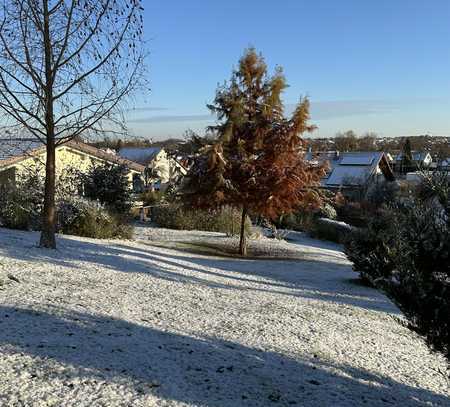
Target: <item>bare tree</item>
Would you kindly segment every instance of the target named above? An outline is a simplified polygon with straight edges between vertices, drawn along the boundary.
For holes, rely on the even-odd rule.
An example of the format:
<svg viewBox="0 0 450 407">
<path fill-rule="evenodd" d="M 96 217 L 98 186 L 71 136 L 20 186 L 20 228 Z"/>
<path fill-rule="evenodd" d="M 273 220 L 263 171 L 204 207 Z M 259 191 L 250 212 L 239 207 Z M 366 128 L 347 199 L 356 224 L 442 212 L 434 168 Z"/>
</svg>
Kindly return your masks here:
<svg viewBox="0 0 450 407">
<path fill-rule="evenodd" d="M 3 4 L 0 10 L 0 107 L 4 114 L 1 120 L 3 128 L 15 129 L 32 136 L 46 145 L 46 174 L 42 232 L 40 242 L 41 247 L 55 248 L 55 149 L 58 145 L 80 136 L 86 137 L 93 133 L 108 129 L 122 130 L 124 122 L 122 112 L 123 103 L 142 83 L 144 70 L 142 0 L 2 0 Z"/>
</svg>

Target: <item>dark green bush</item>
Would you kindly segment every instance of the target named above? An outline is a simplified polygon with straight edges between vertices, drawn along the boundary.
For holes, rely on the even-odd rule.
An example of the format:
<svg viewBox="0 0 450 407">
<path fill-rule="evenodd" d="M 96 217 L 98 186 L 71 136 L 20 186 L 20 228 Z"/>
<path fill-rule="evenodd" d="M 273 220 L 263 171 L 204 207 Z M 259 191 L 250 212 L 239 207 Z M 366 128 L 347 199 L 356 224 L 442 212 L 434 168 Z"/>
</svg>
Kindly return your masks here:
<svg viewBox="0 0 450 407">
<path fill-rule="evenodd" d="M 450 211 L 444 211 L 439 207 L 417 203 L 414 207 L 410 208 L 405 218 L 398 242 L 396 262 L 398 284 L 394 284 L 390 288 L 389 293 L 407 317 L 409 322 L 409 327 L 420 334 L 425 336 L 429 345 L 432 349 L 442 352 L 450 362 Z"/>
<path fill-rule="evenodd" d="M 352 232 L 352 227 L 342 222 L 338 222 L 330 219 L 324 218 L 316 218 L 313 223 L 310 232 L 311 236 L 320 239 L 327 240 L 338 243 L 343 243 L 348 236 Z"/>
<path fill-rule="evenodd" d="M 197 230 L 217 232 L 221 232 L 231 236 L 239 234 L 240 230 L 241 214 L 238 210 L 230 208 L 225 208 L 213 210 L 191 210 L 185 209 L 180 206 L 173 204 L 152 208 L 152 220 L 160 227 L 181 230 Z M 245 225 L 247 234 L 251 234 L 251 223 L 248 218 Z"/>
<path fill-rule="evenodd" d="M 87 174 L 83 175 L 84 194 L 88 199 L 97 200 L 111 211 L 115 213 L 124 214 L 128 213 L 131 208 L 132 204 L 131 196 L 132 192 L 129 184 L 127 167 L 123 165 L 114 165 L 105 163 L 104 165 L 98 166 L 92 166 Z"/>
<path fill-rule="evenodd" d="M 366 195 L 366 199 L 368 203 L 372 205 L 376 210 L 386 205 L 390 205 L 396 201 L 400 193 L 400 189 L 399 185 L 395 182 L 379 182 L 370 187 Z"/>
<path fill-rule="evenodd" d="M 370 216 L 372 212 L 370 206 L 367 202 L 346 202 L 337 208 L 337 216 L 338 220 L 342 221 L 352 226 L 359 227 L 365 227 L 367 220 Z"/>
<path fill-rule="evenodd" d="M 358 272 L 363 280 L 373 286 L 379 278 L 390 278 L 395 267 L 395 263 L 397 232 L 397 226 L 398 222 L 395 218 L 395 214 L 386 210 L 378 212 L 378 215 L 367 219 L 366 227 L 352 230 L 344 241 L 344 250 L 349 260 L 353 262 L 353 269 Z"/>
<path fill-rule="evenodd" d="M 437 186 L 439 193 L 424 200 L 419 199 L 406 206 L 397 206 L 378 214 L 378 216 L 368 219 L 366 228 L 352 232 L 345 246 L 345 252 L 354 265 L 354 270 L 360 273 L 362 278 L 386 292 L 400 308 L 407 318 L 409 328 L 424 336 L 431 350 L 442 352 L 450 361 L 450 209 L 448 191 L 444 191 Z"/>
</svg>

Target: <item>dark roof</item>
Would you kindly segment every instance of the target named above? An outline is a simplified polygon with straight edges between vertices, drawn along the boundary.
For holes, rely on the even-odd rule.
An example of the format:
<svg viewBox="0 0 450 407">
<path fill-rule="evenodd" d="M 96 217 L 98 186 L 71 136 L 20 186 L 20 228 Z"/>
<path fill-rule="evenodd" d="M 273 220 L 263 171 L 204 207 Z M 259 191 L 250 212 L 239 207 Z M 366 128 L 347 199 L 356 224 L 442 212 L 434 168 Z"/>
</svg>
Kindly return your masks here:
<svg viewBox="0 0 450 407">
<path fill-rule="evenodd" d="M 23 160 L 40 154 L 45 151 L 45 145 L 34 139 L 0 139 L 0 167 L 14 164 Z M 98 158 L 102 160 L 122 165 L 126 165 L 128 168 L 137 172 L 143 172 L 145 167 L 138 163 L 114 155 L 82 142 L 72 140 L 61 145 L 72 149 L 80 151 Z"/>
</svg>

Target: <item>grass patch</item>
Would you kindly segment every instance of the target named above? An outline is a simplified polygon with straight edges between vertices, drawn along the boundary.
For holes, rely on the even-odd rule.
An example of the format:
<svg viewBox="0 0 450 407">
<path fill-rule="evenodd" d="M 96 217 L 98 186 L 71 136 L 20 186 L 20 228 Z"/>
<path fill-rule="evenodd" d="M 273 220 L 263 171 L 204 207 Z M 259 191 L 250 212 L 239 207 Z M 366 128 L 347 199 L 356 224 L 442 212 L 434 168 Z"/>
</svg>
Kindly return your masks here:
<svg viewBox="0 0 450 407">
<path fill-rule="evenodd" d="M 212 256 L 232 259 L 255 260 L 306 260 L 297 252 L 284 250 L 280 255 L 272 255 L 265 252 L 261 249 L 249 246 L 248 251 L 248 255 L 244 257 L 238 254 L 238 242 L 232 246 L 228 244 L 216 244 L 208 242 L 185 242 L 153 241 L 150 243 L 144 242 L 149 245 L 157 247 L 171 249 L 191 254 Z"/>
</svg>

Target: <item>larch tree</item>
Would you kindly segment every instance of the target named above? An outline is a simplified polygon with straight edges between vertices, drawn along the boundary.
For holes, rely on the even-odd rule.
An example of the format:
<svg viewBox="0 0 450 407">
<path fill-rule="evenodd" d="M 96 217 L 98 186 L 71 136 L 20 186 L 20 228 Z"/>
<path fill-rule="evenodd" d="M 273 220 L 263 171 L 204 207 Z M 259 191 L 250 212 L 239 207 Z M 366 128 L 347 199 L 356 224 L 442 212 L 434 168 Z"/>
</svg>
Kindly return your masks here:
<svg viewBox="0 0 450 407">
<path fill-rule="evenodd" d="M 233 206 L 242 210 L 239 253 L 246 256 L 247 250 L 245 231 L 245 221 L 248 214 L 258 215 L 272 219 L 298 209 L 302 206 L 315 204 L 318 197 L 314 190 L 324 173 L 324 168 L 311 165 L 304 158 L 305 143 L 300 137 L 303 133 L 313 131 L 315 127 L 309 124 L 309 100 L 302 98 L 289 119 L 285 117 L 281 96 L 287 85 L 281 68 L 277 68 L 273 76 L 269 76 L 264 59 L 253 49 L 248 49 L 240 60 L 238 69 L 233 72 L 230 82 L 218 88 L 214 102 L 208 106 L 218 119 L 217 124 L 208 129 L 216 136 L 215 141 L 202 148 L 196 158 L 196 162 L 188 176 L 185 186 L 185 199 L 195 207 L 206 208 L 221 206 Z"/>
<path fill-rule="evenodd" d="M 3 113 L 0 123 L 3 129 L 29 135 L 46 145 L 46 159 L 45 194 L 40 247 L 55 248 L 55 147 L 69 140 L 107 130 L 117 131 L 124 129 L 123 102 L 142 84 L 144 69 L 142 0 L 3 0 L 0 10 L 0 109 Z"/>
</svg>

